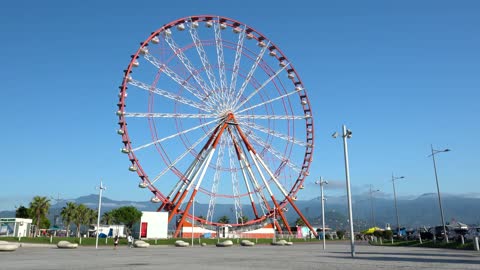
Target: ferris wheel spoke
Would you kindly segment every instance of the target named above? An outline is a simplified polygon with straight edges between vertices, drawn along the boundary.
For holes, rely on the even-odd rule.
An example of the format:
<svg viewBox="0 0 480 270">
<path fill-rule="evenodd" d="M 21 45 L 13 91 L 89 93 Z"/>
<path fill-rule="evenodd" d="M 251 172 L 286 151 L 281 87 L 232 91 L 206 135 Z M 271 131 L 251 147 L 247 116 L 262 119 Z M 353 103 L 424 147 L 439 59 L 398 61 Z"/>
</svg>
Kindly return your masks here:
<svg viewBox="0 0 480 270">
<path fill-rule="evenodd" d="M 191 100 L 164 90 L 154 87 L 142 82 L 138 81 L 134 79 L 130 79 L 129 85 L 130 84 L 139 88 L 150 92 L 164 97 L 190 106 L 199 109 L 203 111 L 211 112 L 212 110 L 208 107 L 204 105 L 198 103 Z"/>
<path fill-rule="evenodd" d="M 245 36 L 245 29 L 243 29 L 239 34 L 238 42 L 237 43 L 235 57 L 231 79 L 229 90 L 229 95 L 232 100 L 234 97 L 237 79 L 240 68 L 240 63 L 243 49 L 243 45 Z"/>
<path fill-rule="evenodd" d="M 249 83 L 258 65 L 267 49 L 268 45 L 268 43 L 266 46 L 262 48 L 255 61 L 249 71 L 236 96 L 233 102 L 234 102 L 232 107 L 235 107 Z"/>
<path fill-rule="evenodd" d="M 212 89 L 218 89 L 218 85 L 211 65 L 208 60 L 208 57 L 203 46 L 202 42 L 198 36 L 198 32 L 192 23 L 189 23 L 189 32 L 191 36 L 191 37 L 194 42 L 196 49 L 206 73 L 212 87 Z"/>
<path fill-rule="evenodd" d="M 246 133 L 247 137 L 253 138 L 251 139 L 258 144 L 263 147 L 281 162 L 286 163 L 286 165 L 293 169 L 295 171 L 299 173 L 301 172 L 301 168 L 295 164 L 291 162 L 289 158 L 277 150 L 270 144 L 269 144 L 254 134 L 255 133 L 248 129 L 247 128 Z"/>
<path fill-rule="evenodd" d="M 209 108 L 213 108 L 213 103 L 210 102 L 209 98 L 205 95 L 202 94 L 193 86 L 186 80 L 176 73 L 163 63 L 162 63 L 155 57 L 149 53 L 148 52 L 144 54 L 144 58 L 153 65 L 164 73 L 170 78 L 189 92 L 200 100 L 204 102 Z"/>
<path fill-rule="evenodd" d="M 201 142 L 213 132 L 216 128 L 217 127 L 213 127 L 200 138 L 185 151 L 179 156 L 161 172 L 155 177 L 151 183 L 153 184 L 159 179 L 168 171 L 172 168 L 189 153 Z M 183 182 L 182 178 L 178 181 Z M 190 167 L 187 171 L 188 172 L 190 171 Z"/>
<path fill-rule="evenodd" d="M 124 116 L 126 117 L 147 118 L 189 118 L 196 119 L 201 118 L 199 119 L 212 118 L 218 118 L 218 115 L 214 114 L 191 114 L 171 113 L 139 113 L 133 112 L 135 113 L 125 113 Z"/>
<path fill-rule="evenodd" d="M 303 120 L 307 118 L 308 118 L 308 116 L 302 115 L 303 116 L 289 115 L 238 115 L 238 113 L 235 117 L 238 119 L 256 119 L 275 120 Z"/>
<path fill-rule="evenodd" d="M 268 128 L 266 128 L 260 125 L 250 122 L 239 121 L 239 124 L 241 124 L 249 127 L 262 132 L 276 137 L 296 144 L 302 146 L 308 146 L 307 142 L 297 140 L 293 137 L 284 134 Z"/>
<path fill-rule="evenodd" d="M 194 127 L 184 130 L 175 134 L 170 135 L 166 137 L 162 138 L 158 140 L 153 141 L 153 142 L 142 145 L 136 148 L 132 149 L 132 151 L 136 151 L 153 145 L 167 140 L 178 136 L 192 131 L 203 127 L 213 123 L 217 121 L 216 119 L 213 120 Z"/>
<path fill-rule="evenodd" d="M 285 197 L 289 196 L 288 195 L 288 194 L 283 186 L 277 179 L 270 169 L 263 160 L 258 153 L 254 153 L 250 152 L 255 156 L 252 158 L 256 158 L 265 170 L 266 170 L 268 174 L 277 186 L 278 188 Z"/>
<path fill-rule="evenodd" d="M 245 99 L 239 104 L 235 107 L 234 111 L 241 107 L 242 106 L 247 102 L 255 95 L 261 90 L 269 83 L 279 75 L 288 65 L 289 64 L 287 64 L 276 72 L 276 73 L 269 77 L 260 87 L 256 89 Z"/>
<path fill-rule="evenodd" d="M 214 23 L 215 40 L 217 55 L 218 68 L 220 81 L 220 87 L 221 85 L 219 92 L 222 99 L 220 100 L 222 101 L 220 105 L 221 106 L 221 110 L 225 110 L 227 108 L 227 104 L 229 104 L 229 97 L 225 94 L 227 94 L 227 82 L 225 69 L 225 65 L 223 48 L 223 44 L 221 34 L 220 24 L 219 21 Z"/>
<path fill-rule="evenodd" d="M 258 107 L 261 106 L 271 103 L 275 101 L 280 100 L 293 94 L 297 93 L 299 92 L 295 90 L 285 94 L 272 99 L 267 100 L 264 102 L 256 104 L 250 107 L 245 108 L 235 113 L 239 114 L 245 112 L 245 111 L 253 109 Z M 240 107 L 241 106 L 237 107 L 240 108 Z"/>
<path fill-rule="evenodd" d="M 166 35 L 168 34 L 164 34 L 164 38 L 174 53 L 177 57 L 183 64 L 201 88 L 206 95 L 208 96 L 208 94 L 212 92 L 212 89 L 208 86 L 200 75 L 193 66 L 188 58 L 183 52 L 183 51 L 172 38 L 172 34 Z"/>
</svg>

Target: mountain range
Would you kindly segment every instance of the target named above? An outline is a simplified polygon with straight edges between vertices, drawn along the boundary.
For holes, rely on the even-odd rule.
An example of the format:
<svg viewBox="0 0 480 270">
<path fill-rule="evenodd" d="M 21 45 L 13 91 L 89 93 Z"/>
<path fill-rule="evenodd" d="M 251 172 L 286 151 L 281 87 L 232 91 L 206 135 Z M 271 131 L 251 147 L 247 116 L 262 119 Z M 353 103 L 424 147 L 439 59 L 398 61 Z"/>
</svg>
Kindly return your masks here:
<svg viewBox="0 0 480 270">
<path fill-rule="evenodd" d="M 396 225 L 396 216 L 393 198 L 376 198 L 372 201 L 368 196 L 355 196 L 352 201 L 355 230 L 361 230 L 376 225 L 383 228 L 388 224 Z M 402 227 L 413 228 L 424 226 L 433 226 L 441 223 L 440 213 L 437 195 L 428 193 L 412 199 L 398 199 L 397 204 L 399 220 Z M 468 224 L 480 224 L 480 198 L 468 197 L 456 195 L 449 195 L 442 198 L 442 202 L 446 222 L 457 221 Z M 328 227 L 339 229 L 346 229 L 348 225 L 346 196 L 329 197 L 326 203 L 326 223 Z M 155 211 L 159 205 L 146 201 L 117 201 L 102 196 L 102 213 L 123 206 L 133 206 L 142 211 Z M 296 201 L 297 206 L 308 220 L 315 226 L 321 224 L 321 206 L 319 198 L 308 200 L 300 200 Z M 49 219 L 53 221 L 57 217 L 67 202 L 82 203 L 88 207 L 95 209 L 98 207 L 98 195 L 93 194 L 74 199 L 59 201 L 51 206 L 49 213 Z M 225 215 L 229 217 L 231 221 L 235 220 L 232 204 L 217 204 L 215 208 L 215 213 L 213 217 L 215 221 Z M 208 203 L 195 203 L 195 214 L 206 216 L 208 209 Z M 294 223 L 298 217 L 295 211 L 287 206 L 286 216 L 290 224 Z M 0 211 L 0 217 L 11 217 L 15 215 L 14 211 Z M 249 207 L 244 207 L 245 215 L 252 217 L 252 211 Z"/>
</svg>

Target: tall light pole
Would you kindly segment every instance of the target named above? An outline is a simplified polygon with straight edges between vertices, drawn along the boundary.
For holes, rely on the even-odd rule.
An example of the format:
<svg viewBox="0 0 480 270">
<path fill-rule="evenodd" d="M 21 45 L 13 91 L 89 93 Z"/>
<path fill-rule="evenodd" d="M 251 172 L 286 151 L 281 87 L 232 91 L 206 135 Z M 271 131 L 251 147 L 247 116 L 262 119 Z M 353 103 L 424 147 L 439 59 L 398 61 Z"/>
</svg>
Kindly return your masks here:
<svg viewBox="0 0 480 270">
<path fill-rule="evenodd" d="M 352 207 L 351 196 L 350 180 L 349 171 L 348 152 L 348 148 L 347 139 L 352 138 L 352 134 L 351 130 L 347 129 L 345 125 L 343 125 L 342 128 L 342 134 L 344 149 L 345 170 L 346 178 L 347 197 L 348 205 L 349 216 L 350 230 L 351 253 L 351 257 L 355 257 L 355 245 L 354 240 L 355 234 L 354 236 L 353 221 Z M 339 135 L 336 131 L 331 137 L 335 138 Z"/>
<path fill-rule="evenodd" d="M 321 177 L 320 180 L 315 182 L 315 183 L 320 185 L 321 197 L 322 215 L 322 224 L 323 246 L 323 250 L 327 249 L 326 248 L 325 225 L 325 208 L 324 210 L 325 201 L 323 189 L 323 185 L 328 184 L 328 181 L 323 180 L 323 177 Z"/>
<path fill-rule="evenodd" d="M 381 191 L 378 189 L 374 190 L 372 189 L 372 185 L 370 185 L 369 194 L 370 194 L 371 208 L 371 213 L 372 217 L 373 227 L 377 227 L 376 226 L 374 211 L 373 194 L 373 193 Z"/>
<path fill-rule="evenodd" d="M 98 207 L 97 222 L 96 239 L 96 249 L 98 249 L 99 229 L 100 231 L 100 220 L 101 204 L 102 194 L 103 190 L 106 190 L 106 188 L 107 187 L 103 186 L 102 180 L 99 187 L 99 202 Z"/>
<path fill-rule="evenodd" d="M 191 243 L 192 248 L 194 245 L 194 230 L 195 218 L 194 220 L 195 214 L 195 199 L 191 199 L 193 200 L 192 203 L 192 228 Z"/>
<path fill-rule="evenodd" d="M 396 192 L 395 185 L 395 180 L 402 179 L 406 178 L 403 176 L 397 177 L 396 178 L 392 172 L 392 180 L 394 195 L 394 204 L 396 213 L 397 229 L 397 236 L 399 239 L 400 235 L 400 229 L 399 218 L 397 204 Z"/>
<path fill-rule="evenodd" d="M 448 152 L 452 150 L 448 149 L 440 150 L 435 150 L 433 149 L 433 145 L 431 145 L 431 155 L 428 155 L 432 157 L 434 168 L 435 177 L 437 190 L 439 205 L 442 223 L 444 235 L 446 243 L 448 243 L 448 236 L 447 234 L 445 222 L 443 209 L 442 206 L 441 196 L 439 186 L 437 171 L 436 166 L 435 158 L 435 154 L 437 154 L 443 152 Z"/>
</svg>

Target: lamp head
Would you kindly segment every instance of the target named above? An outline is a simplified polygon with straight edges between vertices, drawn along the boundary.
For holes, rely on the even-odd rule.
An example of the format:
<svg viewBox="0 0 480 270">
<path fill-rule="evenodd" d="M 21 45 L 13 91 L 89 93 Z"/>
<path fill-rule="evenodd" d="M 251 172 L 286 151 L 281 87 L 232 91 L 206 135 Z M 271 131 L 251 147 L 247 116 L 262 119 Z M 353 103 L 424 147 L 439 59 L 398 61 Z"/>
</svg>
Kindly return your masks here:
<svg viewBox="0 0 480 270">
<path fill-rule="evenodd" d="M 352 136 L 352 131 L 348 129 L 346 131 L 346 136 L 347 138 L 351 138 Z"/>
<path fill-rule="evenodd" d="M 338 132 L 334 132 L 331 136 L 334 138 L 337 138 L 338 136 Z"/>
<path fill-rule="evenodd" d="M 443 152 L 447 152 L 451 151 L 451 150 L 447 148 L 448 149 L 443 150 Z"/>
</svg>

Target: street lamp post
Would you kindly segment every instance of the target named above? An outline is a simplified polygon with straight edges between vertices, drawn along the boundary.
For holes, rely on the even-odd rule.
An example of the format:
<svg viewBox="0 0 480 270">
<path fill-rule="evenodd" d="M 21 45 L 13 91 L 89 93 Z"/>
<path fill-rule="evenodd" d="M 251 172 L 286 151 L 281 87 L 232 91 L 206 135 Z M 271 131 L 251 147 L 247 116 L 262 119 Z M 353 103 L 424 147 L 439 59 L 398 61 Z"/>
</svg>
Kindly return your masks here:
<svg viewBox="0 0 480 270">
<path fill-rule="evenodd" d="M 400 235 L 400 229 L 399 218 L 397 204 L 396 192 L 395 185 L 395 180 L 402 179 L 406 178 L 403 176 L 397 177 L 396 178 L 392 172 L 392 180 L 394 195 L 394 203 L 396 215 L 397 227 L 397 236 L 399 239 Z"/>
<path fill-rule="evenodd" d="M 102 194 L 103 190 L 106 190 L 106 188 L 107 187 L 103 186 L 102 180 L 99 187 L 99 202 L 98 207 L 97 222 L 96 239 L 96 249 L 98 249 L 99 229 L 100 231 L 100 220 L 101 204 Z"/>
<path fill-rule="evenodd" d="M 431 155 L 428 155 L 432 157 L 434 168 L 435 177 L 437 190 L 439 205 L 442 223 L 443 228 L 444 236 L 446 243 L 448 243 L 448 237 L 446 229 L 445 221 L 444 217 L 444 213 L 442 205 L 441 196 L 439 186 L 437 171 L 436 167 L 435 154 L 437 154 L 443 152 L 448 152 L 452 150 L 448 149 L 440 150 L 435 150 L 433 149 L 433 145 L 431 145 Z"/>
<path fill-rule="evenodd" d="M 348 152 L 348 148 L 347 139 L 351 138 L 352 134 L 351 130 L 347 129 L 345 125 L 343 125 L 342 128 L 342 134 L 344 149 L 345 170 L 346 178 L 347 197 L 348 205 L 349 216 L 350 230 L 351 255 L 350 256 L 355 257 L 355 245 L 354 240 L 355 234 L 354 236 L 353 221 L 352 206 L 351 197 L 350 178 L 349 171 Z M 338 134 L 337 132 L 336 132 L 331 136 L 335 138 L 339 135 Z"/>
<path fill-rule="evenodd" d="M 194 245 L 194 229 L 195 219 L 194 221 L 195 213 L 195 199 L 191 199 L 193 200 L 192 203 L 192 228 L 191 243 L 192 248 Z"/>
<path fill-rule="evenodd" d="M 369 194 L 370 194 L 371 208 L 371 213 L 372 217 L 373 227 L 377 227 L 376 226 L 374 211 L 373 194 L 373 193 L 381 191 L 379 189 L 373 190 L 372 189 L 372 185 L 370 185 Z"/>
<path fill-rule="evenodd" d="M 321 197 L 322 215 L 322 226 L 323 250 L 327 249 L 326 248 L 325 223 L 325 207 L 324 209 L 325 201 L 323 189 L 323 185 L 328 184 L 328 181 L 323 180 L 323 177 L 321 177 L 320 180 L 315 182 L 315 183 L 320 185 Z"/>
</svg>

